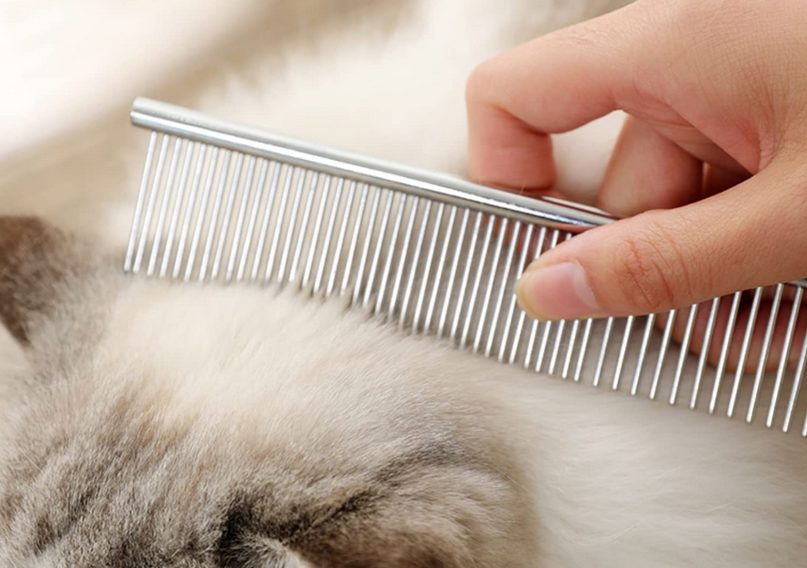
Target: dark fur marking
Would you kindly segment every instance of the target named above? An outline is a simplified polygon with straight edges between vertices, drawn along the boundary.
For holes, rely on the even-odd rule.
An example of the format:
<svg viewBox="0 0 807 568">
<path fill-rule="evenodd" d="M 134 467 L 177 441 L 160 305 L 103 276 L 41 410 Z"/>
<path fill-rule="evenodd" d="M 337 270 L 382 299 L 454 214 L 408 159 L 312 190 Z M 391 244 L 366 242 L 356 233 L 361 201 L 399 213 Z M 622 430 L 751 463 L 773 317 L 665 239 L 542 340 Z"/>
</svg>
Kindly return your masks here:
<svg viewBox="0 0 807 568">
<path fill-rule="evenodd" d="M 0 217 L 0 319 L 19 342 L 27 343 L 29 339 L 29 319 L 32 314 L 45 311 L 52 300 L 51 294 L 54 284 L 63 278 L 63 273 L 57 266 L 55 252 L 66 238 L 37 218 L 29 217 Z"/>
<path fill-rule="evenodd" d="M 449 442 L 438 442 L 430 445 L 426 445 L 391 459 L 374 473 L 373 478 L 376 484 L 385 484 L 389 486 L 397 486 L 401 477 L 412 473 L 421 467 L 459 467 L 467 469 L 482 466 L 476 457 L 466 451 L 459 445 Z"/>
<path fill-rule="evenodd" d="M 353 492 L 340 502 L 329 502 L 328 495 L 316 492 L 309 503 L 295 503 L 285 506 L 271 502 L 273 489 L 268 488 L 254 496 L 241 495 L 234 497 L 224 517 L 218 548 L 218 561 L 221 566 L 246 566 L 267 551 L 254 548 L 261 538 L 270 538 L 320 565 L 335 566 L 359 566 L 374 565 L 374 558 L 385 558 L 385 553 L 395 554 L 396 543 L 385 541 L 384 535 L 354 534 L 356 541 L 350 536 L 359 527 L 373 521 L 376 505 L 418 473 L 423 468 L 441 467 L 452 468 L 485 467 L 473 460 L 465 449 L 449 440 L 425 445 L 395 457 L 366 475 Z M 417 547 L 410 542 L 401 544 L 406 553 L 390 564 L 397 566 L 443 566 L 448 564 L 440 551 Z M 331 485 L 327 476 L 319 481 L 326 487 Z"/>
</svg>

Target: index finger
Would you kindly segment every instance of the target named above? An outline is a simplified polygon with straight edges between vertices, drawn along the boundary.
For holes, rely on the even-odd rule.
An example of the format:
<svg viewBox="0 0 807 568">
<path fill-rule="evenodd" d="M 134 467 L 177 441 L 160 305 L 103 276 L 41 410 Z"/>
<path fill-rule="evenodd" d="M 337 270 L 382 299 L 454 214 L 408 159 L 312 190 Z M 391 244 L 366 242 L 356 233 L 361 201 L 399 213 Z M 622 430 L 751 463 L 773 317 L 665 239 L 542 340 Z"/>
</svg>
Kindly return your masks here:
<svg viewBox="0 0 807 568">
<path fill-rule="evenodd" d="M 630 46 L 645 43 L 636 37 L 642 27 L 630 6 L 596 19 L 544 36 L 508 51 L 480 65 L 469 78 L 466 94 L 469 132 L 469 157 L 470 175 L 475 181 L 532 192 L 552 186 L 556 176 L 549 134 L 571 130 L 621 107 L 621 100 L 636 87 Z"/>
</svg>

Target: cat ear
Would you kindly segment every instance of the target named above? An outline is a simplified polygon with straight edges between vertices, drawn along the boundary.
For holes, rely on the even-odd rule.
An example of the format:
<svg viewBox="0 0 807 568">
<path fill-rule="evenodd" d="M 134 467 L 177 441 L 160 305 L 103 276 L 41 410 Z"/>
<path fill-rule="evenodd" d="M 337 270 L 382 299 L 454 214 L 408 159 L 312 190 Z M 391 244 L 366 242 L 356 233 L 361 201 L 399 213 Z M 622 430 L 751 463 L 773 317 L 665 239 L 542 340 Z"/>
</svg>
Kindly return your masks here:
<svg viewBox="0 0 807 568">
<path fill-rule="evenodd" d="M 67 274 L 71 272 L 70 238 L 64 233 L 35 217 L 20 217 L 0 216 L 0 320 L 20 343 L 26 344 L 30 342 L 31 334 L 38 322 L 46 317 L 57 303 L 58 291 Z"/>
</svg>

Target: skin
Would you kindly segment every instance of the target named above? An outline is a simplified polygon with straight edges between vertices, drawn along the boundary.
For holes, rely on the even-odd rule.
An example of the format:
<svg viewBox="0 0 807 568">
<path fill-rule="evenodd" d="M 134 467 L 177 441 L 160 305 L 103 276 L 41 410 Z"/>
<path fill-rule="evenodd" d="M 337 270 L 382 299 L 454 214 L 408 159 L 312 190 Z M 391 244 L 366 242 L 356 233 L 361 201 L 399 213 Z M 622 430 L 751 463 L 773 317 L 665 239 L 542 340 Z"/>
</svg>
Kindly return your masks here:
<svg viewBox="0 0 807 568">
<path fill-rule="evenodd" d="M 481 182 L 534 194 L 551 189 L 556 179 L 550 135 L 571 130 L 619 108 L 629 114 L 597 197 L 597 206 L 627 219 L 582 234 L 540 257 L 523 275 L 518 288 L 521 306 L 538 319 L 553 319 L 660 312 L 726 294 L 807 275 L 807 244 L 802 227 L 807 215 L 807 36 L 807 3 L 802 0 L 640 0 L 623 9 L 531 41 L 481 64 L 468 80 L 467 95 L 471 178 Z"/>
</svg>

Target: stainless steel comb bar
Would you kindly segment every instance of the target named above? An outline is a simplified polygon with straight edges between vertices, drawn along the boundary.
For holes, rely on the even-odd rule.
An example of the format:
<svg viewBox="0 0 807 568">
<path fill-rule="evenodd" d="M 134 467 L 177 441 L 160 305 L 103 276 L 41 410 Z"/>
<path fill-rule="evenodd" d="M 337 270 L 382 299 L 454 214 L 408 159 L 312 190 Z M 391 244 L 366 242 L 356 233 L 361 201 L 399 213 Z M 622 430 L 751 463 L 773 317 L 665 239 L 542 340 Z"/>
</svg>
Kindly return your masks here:
<svg viewBox="0 0 807 568">
<path fill-rule="evenodd" d="M 529 198 L 513 194 L 508 194 L 450 176 L 420 170 L 318 146 L 209 118 L 202 114 L 150 99 L 138 98 L 134 103 L 130 118 L 134 125 L 208 145 L 220 147 L 321 172 L 452 204 L 533 223 L 539 221 L 546 226 L 572 232 L 576 232 L 612 221 L 613 217 L 596 209 L 553 198 Z"/>
<path fill-rule="evenodd" d="M 614 220 L 601 212 L 561 200 L 523 197 L 444 176 L 314 146 L 214 120 L 183 109 L 139 98 L 132 115 L 133 122 L 152 130 L 124 264 L 125 272 L 185 282 L 248 283 L 292 288 L 320 298 L 339 296 L 345 303 L 392 321 L 408 333 L 439 336 L 463 349 L 528 369 L 615 391 L 653 399 L 807 435 L 807 398 L 802 387 L 807 366 L 807 315 L 802 314 L 804 281 L 768 286 L 661 313 L 628 317 L 552 322 L 534 322 L 516 305 L 515 282 L 529 262 L 582 230 Z"/>
</svg>

